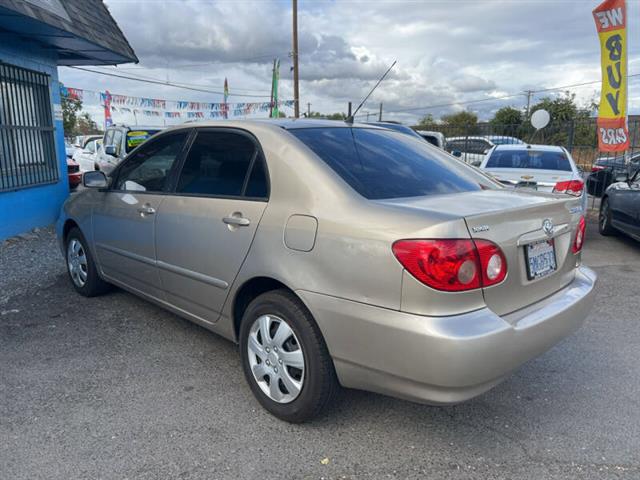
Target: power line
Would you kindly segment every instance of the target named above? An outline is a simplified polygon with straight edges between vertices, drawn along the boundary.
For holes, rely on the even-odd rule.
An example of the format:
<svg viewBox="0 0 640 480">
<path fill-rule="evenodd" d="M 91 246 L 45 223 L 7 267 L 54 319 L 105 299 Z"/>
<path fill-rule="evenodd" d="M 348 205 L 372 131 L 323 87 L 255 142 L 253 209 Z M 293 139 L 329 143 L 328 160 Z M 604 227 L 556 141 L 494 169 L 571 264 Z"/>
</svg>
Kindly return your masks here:
<svg viewBox="0 0 640 480">
<path fill-rule="evenodd" d="M 480 99 L 441 104 L 430 105 L 421 107 L 416 107 L 386 111 L 385 113 L 399 113 L 449 107 L 454 106 L 465 105 L 500 100 L 546 92 L 579 87 L 601 83 L 601 79 L 596 81 L 592 81 L 547 88 L 536 90 L 528 90 L 524 93 L 518 93 Z M 640 77 L 640 73 L 636 74 L 628 75 L 627 78 Z"/>
<path fill-rule="evenodd" d="M 187 84 L 181 84 L 157 80 L 158 79 L 145 79 L 140 77 L 136 77 L 106 72 L 74 66 L 70 66 L 69 68 L 97 74 L 136 81 L 180 88 L 188 90 L 214 94 L 224 95 L 224 92 L 212 90 L 204 88 L 190 86 Z M 269 95 L 235 94 L 233 96 L 246 97 L 269 98 Z"/>
</svg>

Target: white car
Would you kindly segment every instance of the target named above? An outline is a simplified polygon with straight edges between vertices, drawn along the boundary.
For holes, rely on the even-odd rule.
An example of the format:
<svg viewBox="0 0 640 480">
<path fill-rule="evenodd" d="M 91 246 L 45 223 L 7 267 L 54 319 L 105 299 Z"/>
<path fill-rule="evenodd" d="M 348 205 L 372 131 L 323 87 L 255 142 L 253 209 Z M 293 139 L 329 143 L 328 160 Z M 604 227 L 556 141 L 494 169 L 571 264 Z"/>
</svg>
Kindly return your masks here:
<svg viewBox="0 0 640 480">
<path fill-rule="evenodd" d="M 79 164 L 81 173 L 82 172 L 92 171 L 96 169 L 97 161 L 102 152 L 102 138 L 95 138 L 86 143 L 83 149 L 77 149 L 73 155 L 73 160 Z"/>
<path fill-rule="evenodd" d="M 463 136 L 461 137 L 450 137 L 446 139 L 446 146 L 445 150 L 455 156 L 460 158 L 465 162 L 474 166 L 479 166 L 485 158 L 485 156 L 495 145 L 493 142 L 482 136 Z"/>
<path fill-rule="evenodd" d="M 433 131 L 419 130 L 415 131 L 426 140 L 433 145 L 442 149 L 446 148 L 445 147 L 445 139 L 444 135 L 440 132 Z"/>
<path fill-rule="evenodd" d="M 583 209 L 587 204 L 587 196 L 582 171 L 578 168 L 569 152 L 564 147 L 545 145 L 509 144 L 511 145 L 497 145 L 490 150 L 480 165 L 480 169 L 491 175 L 502 184 L 515 188 L 520 188 L 557 193 L 562 193 L 583 198 Z"/>
</svg>

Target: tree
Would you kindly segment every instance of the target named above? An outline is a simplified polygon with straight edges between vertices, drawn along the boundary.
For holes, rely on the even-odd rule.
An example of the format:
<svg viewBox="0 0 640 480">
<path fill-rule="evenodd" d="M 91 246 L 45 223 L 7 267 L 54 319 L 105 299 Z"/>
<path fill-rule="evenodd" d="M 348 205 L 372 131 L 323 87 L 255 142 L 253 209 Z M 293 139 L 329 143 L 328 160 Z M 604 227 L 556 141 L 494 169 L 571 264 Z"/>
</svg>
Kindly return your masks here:
<svg viewBox="0 0 640 480">
<path fill-rule="evenodd" d="M 61 105 L 63 117 L 63 127 L 65 136 L 73 136 L 77 122 L 77 113 L 82 109 L 82 103 L 78 98 L 64 97 L 61 97 Z"/>
<path fill-rule="evenodd" d="M 489 123 L 494 126 L 502 126 L 506 125 L 511 126 L 519 126 L 523 121 L 523 112 L 520 110 L 510 106 L 506 107 L 498 109 Z"/>
<path fill-rule="evenodd" d="M 442 116 L 443 123 L 448 127 L 446 136 L 454 136 L 475 134 L 477 131 L 478 116 L 474 113 L 469 111 L 461 111 L 456 113 Z"/>
<path fill-rule="evenodd" d="M 555 97 L 546 97 L 542 99 L 531 108 L 531 113 L 541 109 L 547 110 L 551 118 L 550 124 L 537 134 L 536 141 L 565 146 L 571 148 L 576 145 L 585 146 L 595 146 L 597 142 L 595 122 L 591 118 L 591 112 L 593 108 L 593 102 L 585 106 L 579 105 L 576 100 L 576 95 L 568 92 Z M 533 130 L 529 123 L 525 124 L 529 130 L 530 136 L 533 136 Z"/>
<path fill-rule="evenodd" d="M 433 127 L 436 123 L 435 119 L 434 119 L 432 114 L 428 114 L 424 115 L 419 122 L 417 126 L 419 128 L 429 127 Z"/>
<path fill-rule="evenodd" d="M 304 114 L 308 118 L 315 118 L 333 120 L 345 120 L 346 118 L 346 114 L 342 113 L 337 113 L 329 114 L 329 115 L 318 112 L 311 111 L 310 115 Z"/>
<path fill-rule="evenodd" d="M 96 134 L 101 132 L 96 123 L 90 116 L 87 112 L 83 112 L 77 119 L 76 126 L 73 131 L 73 135 L 87 135 Z"/>
</svg>

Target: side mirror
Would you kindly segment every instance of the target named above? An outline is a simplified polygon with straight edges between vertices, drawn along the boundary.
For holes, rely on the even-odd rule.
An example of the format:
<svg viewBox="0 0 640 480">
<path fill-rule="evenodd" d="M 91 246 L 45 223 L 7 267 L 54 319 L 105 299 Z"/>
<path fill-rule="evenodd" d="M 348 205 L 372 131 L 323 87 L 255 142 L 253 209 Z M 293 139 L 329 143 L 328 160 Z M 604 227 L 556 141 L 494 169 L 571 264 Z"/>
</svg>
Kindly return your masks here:
<svg viewBox="0 0 640 480">
<path fill-rule="evenodd" d="M 469 163 L 471 164 L 471 165 L 475 167 L 479 167 L 482 163 L 483 162 L 479 160 L 475 160 Z"/>
<path fill-rule="evenodd" d="M 108 145 L 104 147 L 105 154 L 112 156 L 116 156 L 116 149 L 115 145 Z"/>
<path fill-rule="evenodd" d="M 450 153 L 455 157 L 459 157 L 458 158 L 462 157 L 462 155 L 461 151 L 455 150 Z"/>
<path fill-rule="evenodd" d="M 107 188 L 109 183 L 107 178 L 103 171 L 88 171 L 83 174 L 82 178 L 83 182 L 83 186 L 89 188 Z"/>
</svg>

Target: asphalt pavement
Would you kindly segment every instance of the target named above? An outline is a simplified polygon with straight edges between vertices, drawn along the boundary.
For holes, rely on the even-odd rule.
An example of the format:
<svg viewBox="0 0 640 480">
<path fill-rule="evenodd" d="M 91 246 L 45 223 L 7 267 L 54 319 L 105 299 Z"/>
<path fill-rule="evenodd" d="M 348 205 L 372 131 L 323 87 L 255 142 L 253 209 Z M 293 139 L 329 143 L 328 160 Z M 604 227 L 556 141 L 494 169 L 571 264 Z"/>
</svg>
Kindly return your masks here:
<svg viewBox="0 0 640 480">
<path fill-rule="evenodd" d="M 345 391 L 339 404 L 326 416 L 310 424 L 292 425 L 279 421 L 261 409 L 245 383 L 235 345 L 191 323 L 120 290 L 92 300 L 75 294 L 66 276 L 63 261 L 50 229 L 3 243 L 0 247 L 0 478 L 9 480 L 64 479 L 282 479 L 303 478 L 370 479 L 376 478 L 499 479 L 639 479 L 640 470 L 640 244 L 625 238 L 599 237 L 596 226 L 589 223 L 584 261 L 599 273 L 596 304 L 582 329 L 542 356 L 524 365 L 503 383 L 477 399 L 452 407 L 429 407 L 364 392 Z"/>
</svg>

